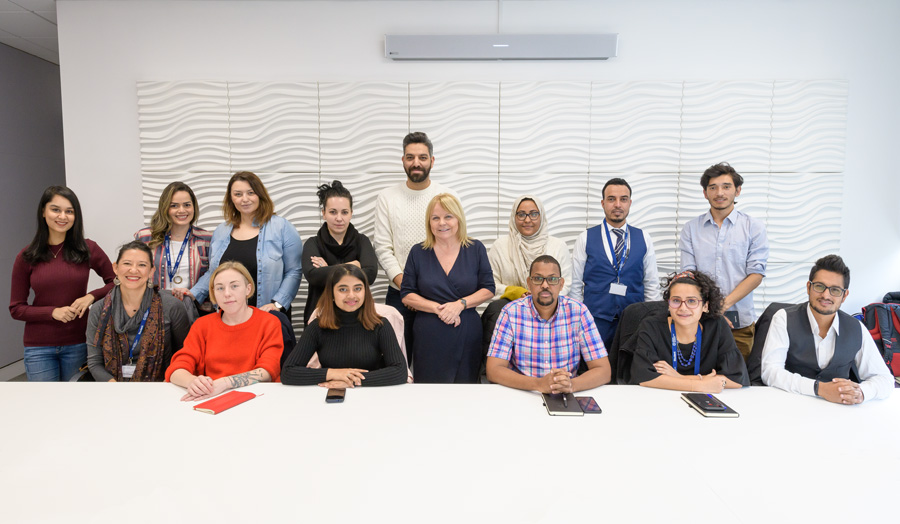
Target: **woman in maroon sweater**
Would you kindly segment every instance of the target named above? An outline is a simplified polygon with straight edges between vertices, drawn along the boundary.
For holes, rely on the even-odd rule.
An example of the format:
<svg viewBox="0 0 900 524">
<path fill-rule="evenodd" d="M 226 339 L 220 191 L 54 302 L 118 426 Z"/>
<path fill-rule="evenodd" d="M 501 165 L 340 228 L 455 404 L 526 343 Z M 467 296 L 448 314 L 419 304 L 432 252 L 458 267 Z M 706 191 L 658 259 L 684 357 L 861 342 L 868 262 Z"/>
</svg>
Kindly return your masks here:
<svg viewBox="0 0 900 524">
<path fill-rule="evenodd" d="M 84 238 L 82 215 L 77 197 L 68 187 L 52 186 L 44 191 L 37 210 L 37 231 L 30 245 L 19 253 L 13 265 L 11 285 L 10 311 L 12 318 L 26 322 L 24 334 L 24 361 L 28 381 L 68 381 L 86 362 L 86 339 L 87 311 L 94 301 L 104 298 L 112 287 L 115 275 L 108 257 L 96 243 Z M 88 280 L 92 269 L 103 279 L 105 286 L 87 293 Z M 34 290 L 33 303 L 28 303 L 29 293 Z"/>
</svg>

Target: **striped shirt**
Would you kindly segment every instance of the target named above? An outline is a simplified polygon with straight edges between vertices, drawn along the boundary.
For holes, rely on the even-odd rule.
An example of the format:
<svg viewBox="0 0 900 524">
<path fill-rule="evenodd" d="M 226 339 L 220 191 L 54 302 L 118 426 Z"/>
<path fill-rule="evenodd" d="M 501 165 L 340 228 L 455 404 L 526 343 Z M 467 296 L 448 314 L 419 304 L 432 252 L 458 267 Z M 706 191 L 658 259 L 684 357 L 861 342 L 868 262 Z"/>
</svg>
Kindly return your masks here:
<svg viewBox="0 0 900 524">
<path fill-rule="evenodd" d="M 531 296 L 526 296 L 510 303 L 504 307 L 498 319 L 489 350 L 488 356 L 510 361 L 510 368 L 530 377 L 542 377 L 554 369 L 565 369 L 575 376 L 581 358 L 590 361 L 606 357 L 607 353 L 588 308 L 583 303 L 559 295 L 557 310 L 549 320 L 542 319 L 536 309 Z"/>
</svg>

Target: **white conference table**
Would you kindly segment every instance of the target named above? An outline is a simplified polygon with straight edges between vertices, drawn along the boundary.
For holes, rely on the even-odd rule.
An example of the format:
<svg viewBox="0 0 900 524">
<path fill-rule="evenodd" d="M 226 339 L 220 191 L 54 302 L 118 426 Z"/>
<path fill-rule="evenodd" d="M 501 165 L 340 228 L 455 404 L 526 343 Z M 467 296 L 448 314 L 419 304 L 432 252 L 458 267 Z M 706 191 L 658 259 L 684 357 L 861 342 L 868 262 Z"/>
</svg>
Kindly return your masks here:
<svg viewBox="0 0 900 524">
<path fill-rule="evenodd" d="M 414 385 L 349 390 L 344 404 L 325 404 L 323 388 L 260 384 L 245 389 L 264 395 L 216 416 L 193 411 L 192 404 L 178 401 L 184 391 L 170 384 L 64 384 L 0 383 L 0 419 L 3 423 L 0 468 L 0 521 L 5 522 L 355 522 L 692 522 L 892 522 L 899 518 L 890 511 L 900 490 L 900 395 L 850 408 L 765 387 L 723 392 L 718 397 L 740 413 L 739 419 L 705 419 L 688 407 L 678 393 L 631 386 L 605 386 L 579 395 L 593 395 L 604 413 L 579 417 L 549 417 L 538 394 L 491 385 Z"/>
</svg>

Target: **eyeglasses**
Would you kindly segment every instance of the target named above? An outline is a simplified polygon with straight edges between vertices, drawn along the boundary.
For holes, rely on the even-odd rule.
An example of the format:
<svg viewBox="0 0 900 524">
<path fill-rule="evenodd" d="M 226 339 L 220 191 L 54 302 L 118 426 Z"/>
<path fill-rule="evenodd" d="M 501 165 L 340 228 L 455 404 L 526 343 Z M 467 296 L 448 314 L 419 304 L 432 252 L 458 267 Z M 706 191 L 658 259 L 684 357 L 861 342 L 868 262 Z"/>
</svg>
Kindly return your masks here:
<svg viewBox="0 0 900 524">
<path fill-rule="evenodd" d="M 527 216 L 533 220 L 537 220 L 541 215 L 540 211 L 535 210 L 528 213 L 524 212 L 525 211 L 520 211 L 515 214 L 516 219 L 521 220 L 519 221 L 524 221 Z"/>
<path fill-rule="evenodd" d="M 561 278 L 557 276 L 546 277 L 540 276 L 533 276 L 529 278 L 534 284 L 539 286 L 543 284 L 544 281 L 547 281 L 548 284 L 552 286 L 559 285 Z"/>
<path fill-rule="evenodd" d="M 668 300 L 669 306 L 673 309 L 677 309 L 681 307 L 682 304 L 684 304 L 690 309 L 696 309 L 702 304 L 702 300 L 695 298 L 689 298 L 684 300 L 677 298 L 672 298 Z"/>
<path fill-rule="evenodd" d="M 813 290 L 818 293 L 824 293 L 826 288 L 832 297 L 840 297 L 844 295 L 846 291 L 845 289 L 837 286 L 826 286 L 825 284 L 818 282 L 810 282 L 810 285 Z"/>
</svg>

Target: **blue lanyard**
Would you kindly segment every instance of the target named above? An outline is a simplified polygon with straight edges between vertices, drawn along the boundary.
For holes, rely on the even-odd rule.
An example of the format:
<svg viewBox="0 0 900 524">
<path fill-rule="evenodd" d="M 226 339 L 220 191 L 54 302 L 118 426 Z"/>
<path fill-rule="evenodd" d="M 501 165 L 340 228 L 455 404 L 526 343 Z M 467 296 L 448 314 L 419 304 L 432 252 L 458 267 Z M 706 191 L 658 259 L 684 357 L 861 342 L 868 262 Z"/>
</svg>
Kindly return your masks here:
<svg viewBox="0 0 900 524">
<path fill-rule="evenodd" d="M 170 235 L 168 232 L 165 236 L 165 252 L 169 282 L 174 286 L 172 281 L 178 269 L 183 254 L 191 236 L 192 229 L 190 226 L 185 236 L 173 270 L 170 254 Z"/>
<path fill-rule="evenodd" d="M 672 357 L 673 368 L 677 371 L 679 367 L 688 367 L 693 363 L 695 375 L 700 375 L 700 364 L 702 337 L 702 331 L 699 323 L 697 329 L 696 338 L 691 355 L 689 359 L 684 359 L 678 346 L 675 329 L 674 320 L 671 325 Z"/>
<path fill-rule="evenodd" d="M 628 257 L 630 252 L 629 237 L 630 233 L 628 228 L 625 229 L 624 244 L 625 248 L 621 260 L 617 258 L 614 246 L 611 239 L 610 229 L 605 218 L 603 222 L 604 226 L 604 229 L 612 258 L 614 262 L 612 267 L 616 270 L 617 282 L 619 282 L 619 275 Z"/>
<path fill-rule="evenodd" d="M 148 307 L 144 314 L 140 325 L 137 333 L 130 347 L 129 352 L 129 363 L 133 362 L 133 354 L 134 350 L 140 342 L 145 325 L 149 315 L 150 307 Z M 152 302 L 151 305 L 152 308 Z"/>
</svg>

